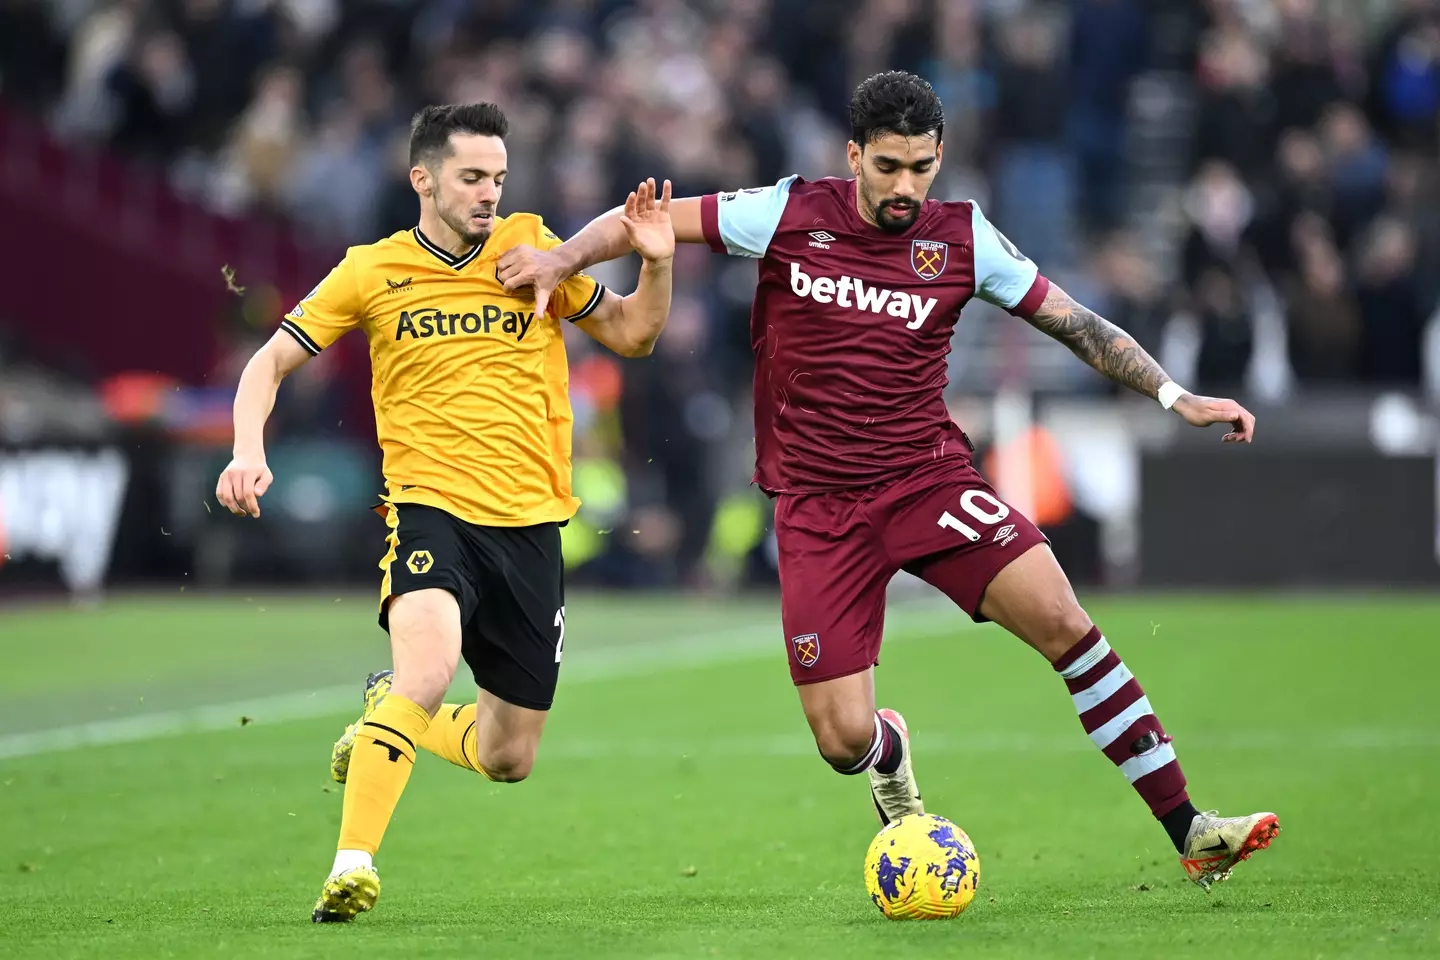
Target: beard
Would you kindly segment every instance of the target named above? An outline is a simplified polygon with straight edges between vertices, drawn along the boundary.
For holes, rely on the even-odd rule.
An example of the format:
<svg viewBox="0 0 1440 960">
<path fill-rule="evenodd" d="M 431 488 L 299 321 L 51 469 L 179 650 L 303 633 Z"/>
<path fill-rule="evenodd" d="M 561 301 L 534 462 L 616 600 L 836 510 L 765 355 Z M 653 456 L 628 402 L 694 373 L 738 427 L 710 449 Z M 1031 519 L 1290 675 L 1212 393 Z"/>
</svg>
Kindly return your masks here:
<svg viewBox="0 0 1440 960">
<path fill-rule="evenodd" d="M 448 226 L 469 246 L 481 246 L 487 240 L 493 229 L 490 224 L 476 231 L 469 220 L 474 213 L 488 213 L 493 218 L 495 209 L 488 206 L 470 210 L 451 209 L 445 204 L 443 196 L 436 194 L 436 210 L 443 222 Z"/>
<path fill-rule="evenodd" d="M 870 191 L 862 184 L 862 195 L 866 203 L 874 212 L 874 219 L 878 227 L 884 232 L 892 234 L 900 234 L 909 229 L 915 222 L 920 211 L 920 205 L 917 201 L 901 200 L 894 198 L 888 198 L 876 204 Z"/>
<path fill-rule="evenodd" d="M 920 205 L 909 201 L 899 201 L 888 199 L 876 206 L 875 219 L 880 229 L 888 233 L 898 234 L 906 231 L 914 224 L 920 211 Z"/>
<path fill-rule="evenodd" d="M 441 210 L 439 212 L 442 219 L 464 242 L 471 246 L 480 246 L 487 240 L 493 229 L 489 226 L 476 230 L 472 229 L 468 214 L 458 214 Z"/>
</svg>

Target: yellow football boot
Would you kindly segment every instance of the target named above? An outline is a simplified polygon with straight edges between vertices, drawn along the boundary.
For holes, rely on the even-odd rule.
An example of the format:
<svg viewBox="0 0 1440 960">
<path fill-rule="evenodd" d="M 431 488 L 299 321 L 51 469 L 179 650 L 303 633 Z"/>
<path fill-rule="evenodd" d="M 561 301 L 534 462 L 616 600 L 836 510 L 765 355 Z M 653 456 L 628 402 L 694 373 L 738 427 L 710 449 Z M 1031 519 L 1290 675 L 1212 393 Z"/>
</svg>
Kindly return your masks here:
<svg viewBox="0 0 1440 960">
<path fill-rule="evenodd" d="M 377 902 L 380 891 L 379 877 L 373 867 L 360 866 L 331 876 L 324 883 L 321 894 L 313 909 L 312 921 L 316 923 L 339 922 L 349 922 L 361 913 L 371 910 Z"/>
<path fill-rule="evenodd" d="M 348 774 L 348 769 L 358 728 L 373 712 L 389 691 L 393 681 L 393 670 L 382 670 L 369 675 L 365 683 L 362 714 L 355 722 L 347 726 L 343 734 L 333 745 L 331 763 L 331 776 L 335 782 L 345 784 Z"/>
</svg>

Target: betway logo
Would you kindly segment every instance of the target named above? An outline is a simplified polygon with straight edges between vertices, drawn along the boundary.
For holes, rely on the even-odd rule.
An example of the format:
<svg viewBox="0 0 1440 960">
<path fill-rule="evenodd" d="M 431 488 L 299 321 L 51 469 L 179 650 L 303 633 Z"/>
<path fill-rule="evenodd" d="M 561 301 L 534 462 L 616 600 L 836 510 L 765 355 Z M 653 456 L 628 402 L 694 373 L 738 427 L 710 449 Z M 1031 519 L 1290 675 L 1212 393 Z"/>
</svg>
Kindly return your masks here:
<svg viewBox="0 0 1440 960">
<path fill-rule="evenodd" d="M 502 311 L 498 305 L 485 304 L 480 313 L 448 313 L 435 307 L 401 312 L 394 339 L 442 337 L 463 334 L 490 334 L 493 327 L 498 327 L 499 332 L 516 336 L 517 342 L 522 340 L 534 318 L 533 312 Z"/>
<path fill-rule="evenodd" d="M 868 285 L 856 278 L 842 276 L 838 280 L 827 277 L 811 277 L 802 270 L 797 262 L 792 262 L 791 277 L 791 289 L 796 295 L 810 298 L 820 303 L 834 303 L 842 307 L 852 307 L 879 315 L 883 311 L 895 317 L 908 320 L 906 327 L 911 330 L 920 329 L 937 304 L 937 299 Z"/>
</svg>

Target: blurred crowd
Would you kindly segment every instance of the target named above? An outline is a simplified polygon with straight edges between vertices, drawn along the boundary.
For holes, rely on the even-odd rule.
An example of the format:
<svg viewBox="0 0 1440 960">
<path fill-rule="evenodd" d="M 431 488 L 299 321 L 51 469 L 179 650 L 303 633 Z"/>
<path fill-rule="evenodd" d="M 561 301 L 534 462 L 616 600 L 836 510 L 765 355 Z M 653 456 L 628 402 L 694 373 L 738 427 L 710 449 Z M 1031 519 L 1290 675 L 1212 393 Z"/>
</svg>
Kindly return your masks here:
<svg viewBox="0 0 1440 960">
<path fill-rule="evenodd" d="M 930 78 L 947 105 L 945 168 L 934 190 L 941 199 L 973 198 L 1042 269 L 1141 339 L 1184 382 L 1205 390 L 1258 389 L 1270 395 L 1338 382 L 1420 386 L 1440 282 L 1440 2 L 1432 0 L 371 0 L 0 0 L 0 96 L 36 112 L 67 139 L 105 144 L 152 163 L 195 202 L 228 215 L 277 214 L 321 244 L 365 243 L 415 222 L 405 151 L 408 117 L 424 102 L 497 100 L 513 121 L 504 208 L 539 212 L 563 236 L 619 201 L 642 176 L 671 177 L 679 195 L 769 183 L 787 174 L 843 174 L 849 92 L 857 81 L 879 69 L 909 68 Z M 623 375 L 584 342 L 574 342 L 578 457 L 616 460 L 626 509 L 604 521 L 632 527 L 644 554 L 669 558 L 661 574 L 639 562 L 634 578 L 691 579 L 714 544 L 723 493 L 748 479 L 748 311 L 754 265 L 681 248 L 673 318 L 653 360 L 623 365 Z M 976 394 L 995 387 L 1011 336 L 1037 356 L 1059 351 L 1054 375 L 1025 364 L 1033 388 L 1092 391 L 1111 389 L 1056 346 L 981 308 L 957 331 L 953 387 Z M 630 266 L 602 269 L 602 279 L 626 288 Z M 1154 162 L 1157 142 L 1180 158 L 1174 166 Z M 1145 104 L 1157 76 L 1168 96 Z"/>
<path fill-rule="evenodd" d="M 1312 0 L 1284 0 L 1271 4 L 1215 4 L 1214 23 L 1202 38 L 1195 71 L 1201 97 L 1194 145 L 1195 173 L 1184 202 L 1192 225 L 1184 245 L 1182 281 L 1203 333 L 1199 364 L 1202 380 L 1233 384 L 1255 347 L 1253 290 L 1259 280 L 1273 287 L 1283 317 L 1289 366 L 1299 383 L 1364 382 L 1418 386 L 1426 351 L 1425 333 L 1440 293 L 1440 187 L 1436 164 L 1440 130 L 1440 11 L 1428 0 L 1396 3 L 1379 29 L 1368 35 L 1357 8 L 1324 18 Z"/>
</svg>

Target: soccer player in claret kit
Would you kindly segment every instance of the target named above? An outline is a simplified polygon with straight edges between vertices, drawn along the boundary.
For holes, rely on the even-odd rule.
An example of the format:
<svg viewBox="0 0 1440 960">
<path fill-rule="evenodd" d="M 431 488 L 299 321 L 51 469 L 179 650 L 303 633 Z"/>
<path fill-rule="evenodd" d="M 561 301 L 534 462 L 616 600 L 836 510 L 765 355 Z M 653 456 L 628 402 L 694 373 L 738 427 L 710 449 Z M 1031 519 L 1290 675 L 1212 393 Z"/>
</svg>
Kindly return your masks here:
<svg viewBox="0 0 1440 960">
<path fill-rule="evenodd" d="M 346 785 L 337 857 L 311 915 L 316 922 L 346 921 L 375 906 L 380 882 L 372 861 L 413 767 L 417 749 L 427 750 L 492 781 L 515 782 L 529 774 L 556 686 L 566 636 L 560 528 L 579 506 L 571 488 L 571 411 L 561 322 L 570 322 L 621 356 L 648 355 L 669 314 L 674 237 L 668 220 L 669 182 L 658 199 L 651 180 L 629 196 L 623 231 L 643 261 L 637 290 L 623 299 L 584 274 L 568 277 L 541 306 L 528 291 L 506 292 L 497 276 L 497 257 L 518 244 L 554 247 L 560 242 L 534 214 L 496 215 L 506 171 L 506 117 L 492 104 L 426 107 L 412 122 L 410 179 L 420 199 L 420 224 L 372 244 L 350 248 L 338 266 L 285 317 L 280 329 L 246 366 L 235 398 L 235 456 L 218 481 L 217 498 L 235 514 L 259 516 L 258 501 L 273 479 L 265 463 L 262 432 L 282 378 L 351 329 L 362 329 L 370 343 L 375 411 L 387 490 L 380 508 L 388 529 L 378 618 L 391 637 L 394 669 L 373 673 L 365 683 L 363 714 L 333 746 L 331 776 Z M 479 686 L 474 704 L 442 704 L 462 655 Z"/>
<path fill-rule="evenodd" d="M 1046 657 L 1068 690 L 1087 735 L 1133 786 L 1166 830 L 1190 878 L 1206 889 L 1279 833 L 1273 813 L 1227 818 L 1193 807 L 1174 747 L 1138 682 L 1081 607 L 1041 531 L 998 496 L 972 465 L 972 445 L 946 411 L 946 357 L 959 312 L 973 296 L 999 306 L 1057 339 L 1099 372 L 1151 398 L 1195 426 L 1229 424 L 1224 442 L 1250 443 L 1255 419 L 1235 402 L 1186 393 L 1127 334 L 1070 298 L 990 224 L 974 202 L 942 202 L 925 197 L 942 162 L 943 106 L 927 81 L 905 72 L 886 72 L 865 80 L 853 94 L 848 159 L 854 179 L 786 177 L 773 186 L 674 200 L 670 210 L 677 240 L 761 261 L 752 317 L 757 484 L 774 499 L 782 613 L 791 673 L 820 753 L 841 774 L 867 773 L 880 822 L 923 811 L 904 720 L 895 710 L 876 710 L 872 672 L 880 651 L 887 582 L 902 569 L 934 585 L 976 621 L 995 621 Z M 554 249 L 515 248 L 500 259 L 501 274 L 509 289 L 533 284 L 538 302 L 576 271 L 624 253 L 625 233 L 614 210 Z"/>
</svg>

